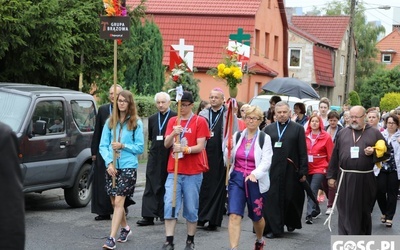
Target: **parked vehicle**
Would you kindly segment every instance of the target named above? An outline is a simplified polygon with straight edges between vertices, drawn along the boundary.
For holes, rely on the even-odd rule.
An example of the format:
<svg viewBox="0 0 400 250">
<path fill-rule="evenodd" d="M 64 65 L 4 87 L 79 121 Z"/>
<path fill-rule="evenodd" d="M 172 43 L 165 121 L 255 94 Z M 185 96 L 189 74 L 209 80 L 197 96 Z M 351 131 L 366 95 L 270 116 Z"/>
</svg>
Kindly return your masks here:
<svg viewBox="0 0 400 250">
<path fill-rule="evenodd" d="M 91 166 L 91 152 L 90 147 L 95 125 L 96 107 L 95 100 L 91 95 L 76 91 L 54 87 L 39 85 L 11 83 L 0 83 L 0 120 L 10 126 L 17 135 L 19 141 L 21 166 L 23 175 L 23 192 L 40 192 L 51 189 L 63 188 L 66 202 L 72 207 L 84 207 L 91 201 L 91 189 L 87 182 Z"/>
<path fill-rule="evenodd" d="M 251 105 L 255 105 L 260 107 L 263 111 L 267 111 L 269 109 L 270 105 L 270 103 L 269 102 L 272 96 L 280 96 L 282 100 L 283 101 L 287 101 L 290 106 L 292 110 L 294 105 L 294 104 L 298 102 L 301 102 L 301 99 L 294 97 L 285 96 L 277 95 L 259 95 L 252 98 L 252 100 L 248 103 Z"/>
<path fill-rule="evenodd" d="M 302 99 L 303 103 L 305 104 L 306 110 L 306 115 L 309 116 L 311 115 L 313 111 L 318 111 L 319 109 L 319 104 L 320 100 L 310 99 Z"/>
</svg>

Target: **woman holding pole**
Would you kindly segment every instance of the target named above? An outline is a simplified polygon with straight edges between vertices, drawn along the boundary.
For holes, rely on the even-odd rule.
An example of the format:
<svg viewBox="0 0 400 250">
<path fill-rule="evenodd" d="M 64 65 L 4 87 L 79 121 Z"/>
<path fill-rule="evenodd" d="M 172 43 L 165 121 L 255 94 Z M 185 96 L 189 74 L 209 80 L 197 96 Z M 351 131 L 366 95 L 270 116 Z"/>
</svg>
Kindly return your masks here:
<svg viewBox="0 0 400 250">
<path fill-rule="evenodd" d="M 117 110 L 116 115 L 109 118 L 104 125 L 100 142 L 99 151 L 104 160 L 107 169 L 106 180 L 106 186 L 107 194 L 110 196 L 112 205 L 114 209 L 110 234 L 102 248 L 113 249 L 116 247 L 115 238 L 121 225 L 120 235 L 117 242 L 126 242 L 131 232 L 131 230 L 127 223 L 124 208 L 125 197 L 133 194 L 136 181 L 136 172 L 138 165 L 137 155 L 143 154 L 144 144 L 143 125 L 137 114 L 136 106 L 131 92 L 125 90 L 120 92 L 117 98 Z M 114 138 L 113 128 L 116 127 L 116 135 Z M 115 185 L 113 185 L 113 178 L 115 178 Z"/>
<path fill-rule="evenodd" d="M 178 115 L 171 118 L 168 122 L 166 131 L 164 145 L 167 148 L 172 148 L 168 161 L 168 176 L 165 184 L 164 211 L 166 241 L 161 249 L 174 249 L 174 233 L 180 208 L 183 207 L 183 216 L 186 220 L 187 228 L 186 250 L 194 249 L 194 236 L 196 231 L 198 216 L 199 194 L 204 172 L 208 170 L 208 163 L 205 151 L 205 144 L 206 140 L 210 135 L 206 120 L 202 117 L 195 115 L 192 111 L 194 101 L 191 92 L 184 91 L 178 102 Z"/>
</svg>

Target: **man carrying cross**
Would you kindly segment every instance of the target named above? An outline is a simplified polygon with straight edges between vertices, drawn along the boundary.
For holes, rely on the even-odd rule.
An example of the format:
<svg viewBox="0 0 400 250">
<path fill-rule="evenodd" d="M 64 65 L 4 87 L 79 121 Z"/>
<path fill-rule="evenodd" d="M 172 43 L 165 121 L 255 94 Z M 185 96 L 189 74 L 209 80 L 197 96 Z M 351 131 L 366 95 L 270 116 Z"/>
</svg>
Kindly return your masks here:
<svg viewBox="0 0 400 250">
<path fill-rule="evenodd" d="M 190 92 L 184 91 L 180 101 L 180 116 L 172 117 L 168 122 L 166 131 L 164 145 L 167 149 L 172 147 L 168 161 L 168 168 L 167 166 L 168 176 L 165 184 L 164 211 L 166 241 L 162 248 L 170 250 L 174 249 L 174 234 L 179 211 L 183 205 L 183 216 L 187 222 L 187 237 L 185 250 L 195 249 L 194 242 L 198 217 L 199 194 L 204 172 L 208 170 L 208 166 L 207 157 L 204 149 L 206 140 L 209 136 L 209 132 L 206 120 L 196 115 L 192 111 L 194 99 Z M 176 159 L 173 157 L 178 157 L 177 175 L 176 186 L 174 191 L 174 171 Z M 174 139 L 179 135 L 179 140 Z"/>
</svg>

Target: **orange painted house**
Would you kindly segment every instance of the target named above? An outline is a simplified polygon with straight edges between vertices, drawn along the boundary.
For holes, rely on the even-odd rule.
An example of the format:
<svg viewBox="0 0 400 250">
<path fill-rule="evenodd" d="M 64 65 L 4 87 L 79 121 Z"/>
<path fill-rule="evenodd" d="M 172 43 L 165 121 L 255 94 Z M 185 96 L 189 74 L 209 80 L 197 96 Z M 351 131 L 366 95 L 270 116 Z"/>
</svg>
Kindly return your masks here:
<svg viewBox="0 0 400 250">
<path fill-rule="evenodd" d="M 385 65 L 386 69 L 392 69 L 396 66 L 400 65 L 400 27 L 394 27 L 392 32 L 379 41 L 376 46 L 379 52 L 377 54 L 377 61 L 380 62 Z"/>
<path fill-rule="evenodd" d="M 208 100 L 208 95 L 212 88 L 220 86 L 228 97 L 228 89 L 225 83 L 215 79 L 211 76 L 206 74 L 206 71 L 222 62 L 223 56 L 226 52 L 230 35 L 237 34 L 239 28 L 243 29 L 243 34 L 250 34 L 250 57 L 247 63 L 248 69 L 256 74 L 245 75 L 239 89 L 237 100 L 247 102 L 261 91 L 261 87 L 275 77 L 288 76 L 287 57 L 288 39 L 286 15 L 283 0 L 234 0 L 226 1 L 204 0 L 187 0 L 183 1 L 169 0 L 148 0 L 145 4 L 147 8 L 146 14 L 153 19 L 158 26 L 163 37 L 163 43 L 164 51 L 163 64 L 168 66 L 170 59 L 170 46 L 179 44 L 180 39 L 184 39 L 185 45 L 194 45 L 194 60 L 193 65 L 197 70 L 195 77 L 201 80 L 199 84 L 201 98 Z M 139 4 L 139 0 L 127 0 L 127 5 L 133 7 Z"/>
</svg>

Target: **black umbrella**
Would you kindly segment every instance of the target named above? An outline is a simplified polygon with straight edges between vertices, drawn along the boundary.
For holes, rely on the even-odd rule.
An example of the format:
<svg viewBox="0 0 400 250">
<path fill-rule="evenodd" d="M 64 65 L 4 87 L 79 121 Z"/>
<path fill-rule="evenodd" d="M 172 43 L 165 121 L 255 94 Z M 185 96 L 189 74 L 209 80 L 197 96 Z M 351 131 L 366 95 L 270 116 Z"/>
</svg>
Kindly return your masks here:
<svg viewBox="0 0 400 250">
<path fill-rule="evenodd" d="M 275 93 L 289 96 L 293 96 L 301 99 L 304 98 L 320 99 L 318 93 L 308 84 L 296 78 L 283 77 L 281 78 L 275 78 L 266 84 L 262 88 L 263 90 L 270 91 Z"/>
<path fill-rule="evenodd" d="M 320 211 L 319 203 L 313 193 L 311 189 L 310 185 L 306 179 L 303 183 L 302 181 L 301 183 L 308 197 L 310 197 L 315 204 L 316 206 L 316 210 L 319 211 Z M 295 168 L 296 172 L 298 172 L 298 168 L 296 164 L 289 158 L 287 158 L 287 161 Z"/>
</svg>

